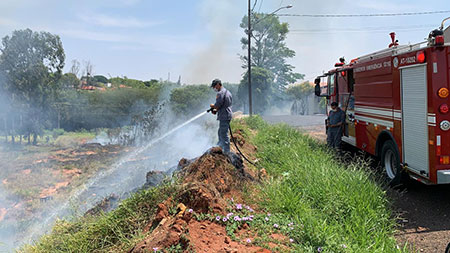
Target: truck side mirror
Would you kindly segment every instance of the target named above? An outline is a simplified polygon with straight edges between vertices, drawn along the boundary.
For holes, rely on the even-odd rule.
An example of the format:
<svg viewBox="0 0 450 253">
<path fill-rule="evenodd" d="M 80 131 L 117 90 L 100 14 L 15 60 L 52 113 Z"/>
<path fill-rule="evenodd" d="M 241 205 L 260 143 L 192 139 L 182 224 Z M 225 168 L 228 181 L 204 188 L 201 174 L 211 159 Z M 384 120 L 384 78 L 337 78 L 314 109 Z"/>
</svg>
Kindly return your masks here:
<svg viewBox="0 0 450 253">
<path fill-rule="evenodd" d="M 321 95 L 320 80 L 320 78 L 316 78 L 314 82 L 315 84 L 315 95 L 320 97 Z"/>
</svg>

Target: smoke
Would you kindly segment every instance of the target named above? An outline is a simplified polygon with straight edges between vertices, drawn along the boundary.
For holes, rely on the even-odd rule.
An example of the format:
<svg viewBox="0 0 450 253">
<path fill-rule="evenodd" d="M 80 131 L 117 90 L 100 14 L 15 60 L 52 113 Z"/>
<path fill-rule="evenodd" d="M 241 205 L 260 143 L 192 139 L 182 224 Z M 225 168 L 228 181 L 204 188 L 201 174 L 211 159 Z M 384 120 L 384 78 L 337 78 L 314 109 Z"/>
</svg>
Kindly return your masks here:
<svg viewBox="0 0 450 253">
<path fill-rule="evenodd" d="M 291 111 L 292 101 L 288 100 L 284 101 L 282 101 L 268 108 L 263 114 L 266 115 L 290 115 L 291 113 Z"/>
<path fill-rule="evenodd" d="M 0 187 L 0 252 L 7 251 L 12 251 L 15 239 L 15 235 L 19 229 L 19 224 L 15 220 L 7 220 L 9 216 L 13 215 L 14 211 L 14 206 L 18 203 L 18 199 L 14 196 L 8 193 L 1 184 Z"/>
<path fill-rule="evenodd" d="M 215 139 L 215 127 L 216 123 L 212 123 L 214 119 L 205 117 L 204 112 L 191 120 L 193 121 L 188 124 L 179 126 L 174 125 L 170 128 L 165 128 L 151 140 L 143 146 L 122 158 L 115 164 L 109 168 L 99 173 L 71 194 L 70 198 L 63 202 L 49 203 L 48 207 L 41 211 L 44 215 L 38 215 L 39 219 L 20 233 L 27 235 L 18 245 L 31 242 L 49 230 L 57 218 L 66 218 L 70 217 L 74 214 L 82 214 L 91 208 L 97 203 L 108 196 L 113 195 L 123 198 L 127 197 L 132 192 L 144 185 L 145 181 L 145 175 L 150 171 L 166 171 L 175 166 L 182 157 L 189 159 L 199 156 L 209 148 L 214 145 Z M 169 114 L 162 122 L 176 122 L 175 118 Z M 173 129 L 173 131 L 164 131 L 168 129 Z"/>
<path fill-rule="evenodd" d="M 239 82 L 240 76 L 242 72 L 240 60 L 238 54 L 240 50 L 239 38 L 243 35 L 239 25 L 240 18 L 241 13 L 236 12 L 236 1 L 230 0 L 214 1 L 216 0 L 205 0 L 200 3 L 201 15 L 211 37 L 206 37 L 204 41 L 212 41 L 203 49 L 194 53 L 185 69 L 186 75 L 186 82 L 193 84 L 208 83 L 215 78 L 220 78 L 225 81 L 230 82 Z"/>
</svg>

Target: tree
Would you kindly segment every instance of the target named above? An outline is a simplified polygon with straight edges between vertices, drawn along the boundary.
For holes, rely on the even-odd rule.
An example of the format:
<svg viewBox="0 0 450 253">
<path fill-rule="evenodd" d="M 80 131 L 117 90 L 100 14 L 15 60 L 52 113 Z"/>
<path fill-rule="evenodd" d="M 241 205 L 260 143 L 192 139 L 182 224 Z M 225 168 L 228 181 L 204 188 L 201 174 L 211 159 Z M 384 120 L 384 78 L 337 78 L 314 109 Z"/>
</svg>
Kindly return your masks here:
<svg viewBox="0 0 450 253">
<path fill-rule="evenodd" d="M 124 85 L 128 87 L 137 88 L 146 88 L 149 86 L 146 86 L 145 82 L 135 79 L 131 79 L 126 77 L 120 78 L 122 77 L 113 77 L 115 78 L 110 78 L 109 80 L 115 88 L 116 87 L 120 87 L 120 85 Z"/>
<path fill-rule="evenodd" d="M 89 77 L 92 75 L 93 75 L 93 69 L 94 67 L 89 60 L 88 61 L 84 61 L 84 66 L 83 75 Z"/>
<path fill-rule="evenodd" d="M 63 75 L 62 75 L 60 80 L 59 81 L 60 85 L 58 86 L 61 88 L 76 88 L 80 85 L 80 81 L 75 74 L 71 73 L 67 73 Z"/>
<path fill-rule="evenodd" d="M 278 16 L 269 14 L 259 13 L 255 13 L 251 18 L 252 27 L 251 36 L 252 40 L 254 43 L 251 48 L 251 65 L 256 67 L 263 68 L 272 72 L 274 76 L 274 82 L 281 89 L 287 85 L 303 78 L 303 75 L 293 71 L 294 67 L 287 63 L 287 59 L 295 57 L 295 52 L 287 47 L 285 42 L 289 29 L 288 23 L 280 23 Z M 248 34 L 248 17 L 244 16 L 240 25 Z M 242 48 L 246 50 L 248 49 L 248 38 L 244 36 L 241 40 Z M 241 58 L 243 62 L 243 68 L 248 70 L 248 57 L 244 54 Z"/>
<path fill-rule="evenodd" d="M 266 69 L 258 67 L 253 67 L 251 79 L 252 85 L 253 111 L 258 114 L 264 113 L 272 104 L 275 100 L 276 92 L 275 93 L 276 86 L 273 85 L 274 77 L 273 73 Z M 238 93 L 238 97 L 240 101 L 244 102 L 244 106 L 248 105 L 248 72 L 244 74 L 239 87 Z"/>
<path fill-rule="evenodd" d="M 20 111 L 22 116 L 25 113 L 27 117 L 26 124 L 22 126 L 29 133 L 34 134 L 34 142 L 36 142 L 36 136 L 42 128 L 49 111 L 49 102 L 56 93 L 64 64 L 65 56 L 62 44 L 59 36 L 46 32 L 34 32 L 30 29 L 14 31 L 11 36 L 7 36 L 2 39 L 0 62 L 0 75 L 5 76 L 5 81 L 1 83 L 2 89 L 6 91 L 10 97 L 11 105 L 16 108 L 16 112 Z M 9 113 L 14 125 L 15 113 Z"/>
<path fill-rule="evenodd" d="M 189 85 L 173 89 L 170 93 L 170 104 L 174 112 L 179 116 L 184 117 L 188 117 L 193 116 L 202 111 L 208 109 L 208 105 L 215 102 L 215 94 L 213 90 L 207 85 Z"/>
<path fill-rule="evenodd" d="M 96 82 L 102 83 L 104 84 L 108 83 L 108 80 L 105 76 L 101 75 L 96 75 L 93 77 L 93 81 Z"/>
<path fill-rule="evenodd" d="M 308 96 L 312 94 L 314 90 L 314 86 L 313 86 L 308 82 L 303 82 L 303 83 L 296 85 L 291 86 L 287 88 L 286 93 L 287 94 L 294 100 L 293 108 L 292 108 L 295 113 L 296 114 L 301 113 L 299 114 L 304 114 L 307 110 L 307 108 Z"/>
<path fill-rule="evenodd" d="M 80 63 L 76 60 L 72 60 L 72 65 L 69 72 L 70 73 L 74 74 L 77 78 L 78 77 L 80 69 Z"/>
</svg>

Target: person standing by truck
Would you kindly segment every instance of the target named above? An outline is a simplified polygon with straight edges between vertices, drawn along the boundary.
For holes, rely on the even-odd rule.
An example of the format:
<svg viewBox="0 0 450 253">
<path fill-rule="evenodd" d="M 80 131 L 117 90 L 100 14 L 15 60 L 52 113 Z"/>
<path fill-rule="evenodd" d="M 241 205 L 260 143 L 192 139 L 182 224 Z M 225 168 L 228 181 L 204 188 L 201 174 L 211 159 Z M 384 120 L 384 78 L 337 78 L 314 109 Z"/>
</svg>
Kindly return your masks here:
<svg viewBox="0 0 450 253">
<path fill-rule="evenodd" d="M 327 143 L 330 148 L 333 148 L 337 150 L 340 150 L 341 146 L 341 138 L 343 134 L 345 119 L 345 113 L 339 107 L 337 102 L 332 102 L 331 105 L 331 110 L 328 117 L 327 122 Z"/>
<path fill-rule="evenodd" d="M 219 140 L 217 145 L 221 147 L 224 152 L 228 154 L 230 151 L 230 139 L 228 135 L 228 130 L 230 126 L 230 122 L 232 118 L 232 94 L 226 89 L 222 85 L 221 80 L 215 78 L 212 82 L 211 87 L 217 92 L 215 104 L 211 104 L 210 107 L 214 109 L 213 113 L 217 112 L 217 120 L 219 121 L 219 125 L 218 136 Z"/>
</svg>

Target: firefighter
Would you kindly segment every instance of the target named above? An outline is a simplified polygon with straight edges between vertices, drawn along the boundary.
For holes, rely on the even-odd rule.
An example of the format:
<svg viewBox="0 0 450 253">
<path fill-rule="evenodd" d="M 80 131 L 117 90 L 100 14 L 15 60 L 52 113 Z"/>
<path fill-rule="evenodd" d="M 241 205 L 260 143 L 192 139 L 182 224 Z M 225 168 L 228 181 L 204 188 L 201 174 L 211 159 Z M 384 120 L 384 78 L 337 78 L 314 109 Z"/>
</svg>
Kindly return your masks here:
<svg viewBox="0 0 450 253">
<path fill-rule="evenodd" d="M 230 122 L 232 118 L 232 94 L 226 89 L 222 85 L 221 80 L 215 78 L 212 82 L 211 87 L 217 92 L 215 104 L 211 104 L 210 107 L 214 109 L 212 113 L 217 113 L 217 120 L 219 121 L 219 125 L 218 136 L 219 140 L 217 145 L 221 147 L 224 152 L 228 154 L 230 151 L 230 139 L 228 135 L 228 130 L 230 126 Z"/>
<path fill-rule="evenodd" d="M 341 139 L 343 132 L 345 120 L 345 113 L 339 107 L 337 102 L 332 102 L 331 105 L 331 109 L 332 109 L 329 114 L 327 121 L 327 142 L 328 146 L 337 150 L 340 150 L 341 146 Z"/>
</svg>

